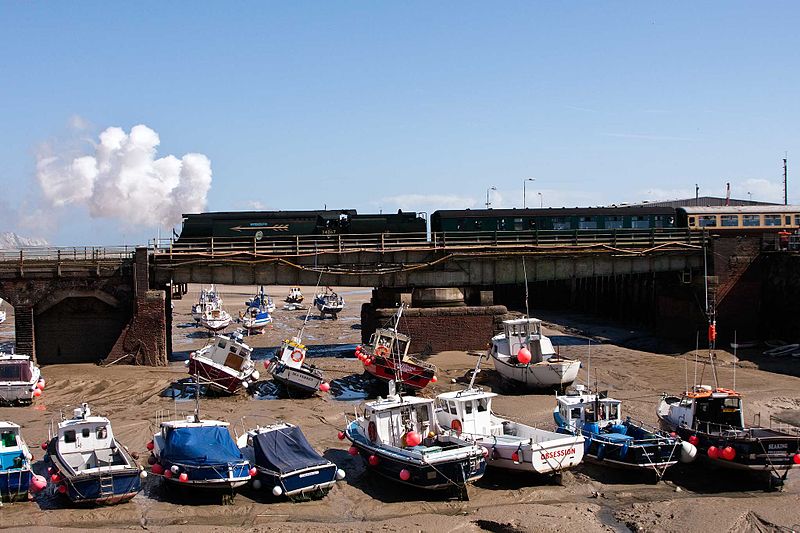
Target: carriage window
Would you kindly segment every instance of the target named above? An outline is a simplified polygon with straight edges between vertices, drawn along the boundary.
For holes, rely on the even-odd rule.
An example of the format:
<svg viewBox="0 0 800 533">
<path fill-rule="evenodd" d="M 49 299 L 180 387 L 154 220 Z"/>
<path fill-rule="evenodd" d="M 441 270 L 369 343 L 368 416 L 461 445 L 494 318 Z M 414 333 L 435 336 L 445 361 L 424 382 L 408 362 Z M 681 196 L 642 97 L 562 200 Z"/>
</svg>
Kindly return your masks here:
<svg viewBox="0 0 800 533">
<path fill-rule="evenodd" d="M 688 225 L 693 227 L 695 224 L 695 217 L 689 217 L 688 220 Z"/>
<path fill-rule="evenodd" d="M 645 216 L 633 216 L 631 220 L 631 227 L 638 229 L 646 229 L 650 228 L 650 222 L 649 217 Z"/>
<path fill-rule="evenodd" d="M 738 226 L 738 215 L 721 215 L 721 226 L 729 227 L 734 226 Z"/>
<path fill-rule="evenodd" d="M 786 215 L 785 218 L 785 225 L 791 225 L 791 217 L 790 215 Z"/>
<path fill-rule="evenodd" d="M 623 227 L 623 216 L 608 216 L 605 220 L 605 229 L 615 229 Z"/>
<path fill-rule="evenodd" d="M 500 219 L 498 222 L 498 230 L 503 231 L 506 229 L 505 224 L 505 219 Z"/>
<path fill-rule="evenodd" d="M 515 231 L 519 231 L 523 230 L 523 219 L 521 218 L 515 218 L 514 221 L 514 229 Z"/>
<path fill-rule="evenodd" d="M 662 215 L 655 215 L 654 218 L 654 227 L 658 228 L 669 227 L 671 226 L 671 222 L 670 217 Z"/>
<path fill-rule="evenodd" d="M 699 227 L 713 227 L 717 226 L 716 215 L 708 215 L 704 216 L 699 216 Z"/>
<path fill-rule="evenodd" d="M 780 226 L 781 224 L 781 215 L 764 215 L 764 225 L 767 226 Z"/>
<path fill-rule="evenodd" d="M 800 226 L 800 215 L 795 215 L 795 224 L 793 225 L 797 225 Z"/>
<path fill-rule="evenodd" d="M 742 215 L 742 226 L 760 226 L 760 215 Z"/>
<path fill-rule="evenodd" d="M 597 224 L 596 217 L 580 217 L 579 220 L 579 226 L 578 224 L 579 229 L 597 229 Z"/>
<path fill-rule="evenodd" d="M 568 217 L 553 217 L 552 222 L 554 230 L 566 230 L 571 229 L 571 225 Z"/>
<path fill-rule="evenodd" d="M 75 443 L 76 441 L 76 433 L 74 430 L 64 431 L 64 442 L 67 443 Z"/>
</svg>

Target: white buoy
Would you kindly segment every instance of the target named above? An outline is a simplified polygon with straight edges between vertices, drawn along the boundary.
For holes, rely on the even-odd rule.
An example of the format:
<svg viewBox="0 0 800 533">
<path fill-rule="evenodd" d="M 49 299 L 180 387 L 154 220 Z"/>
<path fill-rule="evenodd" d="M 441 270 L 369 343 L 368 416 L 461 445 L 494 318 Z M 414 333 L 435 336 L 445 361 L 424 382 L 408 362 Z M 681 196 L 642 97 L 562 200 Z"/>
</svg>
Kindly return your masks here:
<svg viewBox="0 0 800 533">
<path fill-rule="evenodd" d="M 190 362 L 188 359 L 184 361 L 185 366 L 187 366 L 188 367 L 190 363 Z"/>
<path fill-rule="evenodd" d="M 260 374 L 256 369 L 251 375 L 254 381 L 255 380 L 259 380 L 260 376 Z"/>
<path fill-rule="evenodd" d="M 252 482 L 252 487 L 257 490 L 261 489 L 262 485 L 262 482 L 258 479 L 254 479 Z"/>
<path fill-rule="evenodd" d="M 177 465 L 172 465 L 170 469 L 171 470 L 173 474 L 178 474 L 180 469 L 179 468 Z"/>
<path fill-rule="evenodd" d="M 336 474 L 336 478 L 337 480 L 341 480 L 345 478 L 346 474 L 344 470 L 342 469 L 337 469 Z"/>
<path fill-rule="evenodd" d="M 283 494 L 283 490 L 282 487 L 275 485 L 272 491 L 272 494 L 277 497 L 282 495 Z"/>
<path fill-rule="evenodd" d="M 147 476 L 147 472 L 145 470 L 141 470 L 139 475 L 141 479 L 145 479 Z"/>
<path fill-rule="evenodd" d="M 686 441 L 682 441 L 681 446 L 680 461 L 684 463 L 688 463 L 692 462 L 695 458 L 697 453 L 697 448 L 692 444 Z"/>
<path fill-rule="evenodd" d="M 249 383 L 246 381 L 242 381 L 241 384 L 243 388 L 247 389 L 249 387 Z"/>
</svg>

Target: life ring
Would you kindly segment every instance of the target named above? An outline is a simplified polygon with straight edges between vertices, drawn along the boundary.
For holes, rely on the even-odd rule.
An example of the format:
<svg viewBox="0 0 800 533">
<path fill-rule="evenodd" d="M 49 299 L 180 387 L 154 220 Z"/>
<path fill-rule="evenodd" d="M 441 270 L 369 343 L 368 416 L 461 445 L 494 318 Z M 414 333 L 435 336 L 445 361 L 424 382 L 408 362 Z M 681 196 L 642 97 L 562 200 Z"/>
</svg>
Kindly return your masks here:
<svg viewBox="0 0 800 533">
<path fill-rule="evenodd" d="M 377 429 L 375 423 L 376 422 L 370 421 L 368 425 L 368 436 L 371 442 L 375 442 L 377 439 Z"/>
<path fill-rule="evenodd" d="M 291 358 L 293 362 L 298 362 L 298 363 L 302 361 L 304 357 L 304 355 L 303 351 L 298 348 L 294 350 L 291 354 Z"/>
<path fill-rule="evenodd" d="M 383 345 L 379 345 L 375 350 L 375 354 L 384 357 L 388 355 L 389 355 L 389 348 Z"/>
<path fill-rule="evenodd" d="M 451 429 L 455 431 L 457 435 L 460 435 L 462 431 L 462 424 L 460 420 L 458 419 L 454 419 L 451 423 Z"/>
</svg>

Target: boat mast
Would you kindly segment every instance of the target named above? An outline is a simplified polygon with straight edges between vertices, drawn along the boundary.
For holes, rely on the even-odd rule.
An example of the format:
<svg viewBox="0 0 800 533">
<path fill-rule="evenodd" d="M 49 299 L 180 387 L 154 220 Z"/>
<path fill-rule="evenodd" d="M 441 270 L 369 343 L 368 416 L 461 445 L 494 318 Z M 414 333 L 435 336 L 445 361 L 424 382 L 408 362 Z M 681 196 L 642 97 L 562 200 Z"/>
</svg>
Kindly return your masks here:
<svg viewBox="0 0 800 533">
<path fill-rule="evenodd" d="M 392 345 L 392 351 L 389 355 L 393 358 L 396 358 L 394 371 L 395 377 L 395 382 L 398 394 L 402 403 L 402 360 L 399 353 L 399 349 L 397 347 L 397 339 L 395 335 Z M 405 305 L 401 303 L 395 316 L 395 321 L 393 331 L 396 335 L 398 333 L 399 323 L 404 306 Z"/>
<path fill-rule="evenodd" d="M 716 290 L 713 296 L 710 295 L 707 258 L 707 234 L 704 240 L 703 250 L 704 254 L 704 279 L 706 314 L 708 322 L 708 340 L 709 358 L 714 379 L 715 388 L 719 387 L 718 379 L 714 360 L 715 356 L 716 338 L 716 300 L 715 302 Z"/>
</svg>

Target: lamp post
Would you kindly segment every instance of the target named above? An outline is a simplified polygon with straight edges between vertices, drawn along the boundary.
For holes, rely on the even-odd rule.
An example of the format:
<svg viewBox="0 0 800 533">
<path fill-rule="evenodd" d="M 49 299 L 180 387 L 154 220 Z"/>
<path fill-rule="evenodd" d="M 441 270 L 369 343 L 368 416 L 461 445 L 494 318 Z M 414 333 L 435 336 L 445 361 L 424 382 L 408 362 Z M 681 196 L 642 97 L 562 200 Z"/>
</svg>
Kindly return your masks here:
<svg viewBox="0 0 800 533">
<path fill-rule="evenodd" d="M 523 183 L 523 209 L 527 208 L 526 207 L 526 183 L 529 181 L 535 181 L 535 178 L 527 177 L 529 178 L 524 178 Z"/>
<path fill-rule="evenodd" d="M 748 195 L 749 201 L 752 201 L 752 193 L 748 191 L 747 193 Z"/>
<path fill-rule="evenodd" d="M 538 192 L 538 194 L 540 201 L 540 208 L 543 208 L 543 197 L 541 192 Z"/>
<path fill-rule="evenodd" d="M 495 191 L 497 190 L 495 186 L 493 186 L 487 189 L 486 198 L 486 208 L 489 209 L 491 205 L 490 198 L 489 199 L 490 191 Z"/>
</svg>

